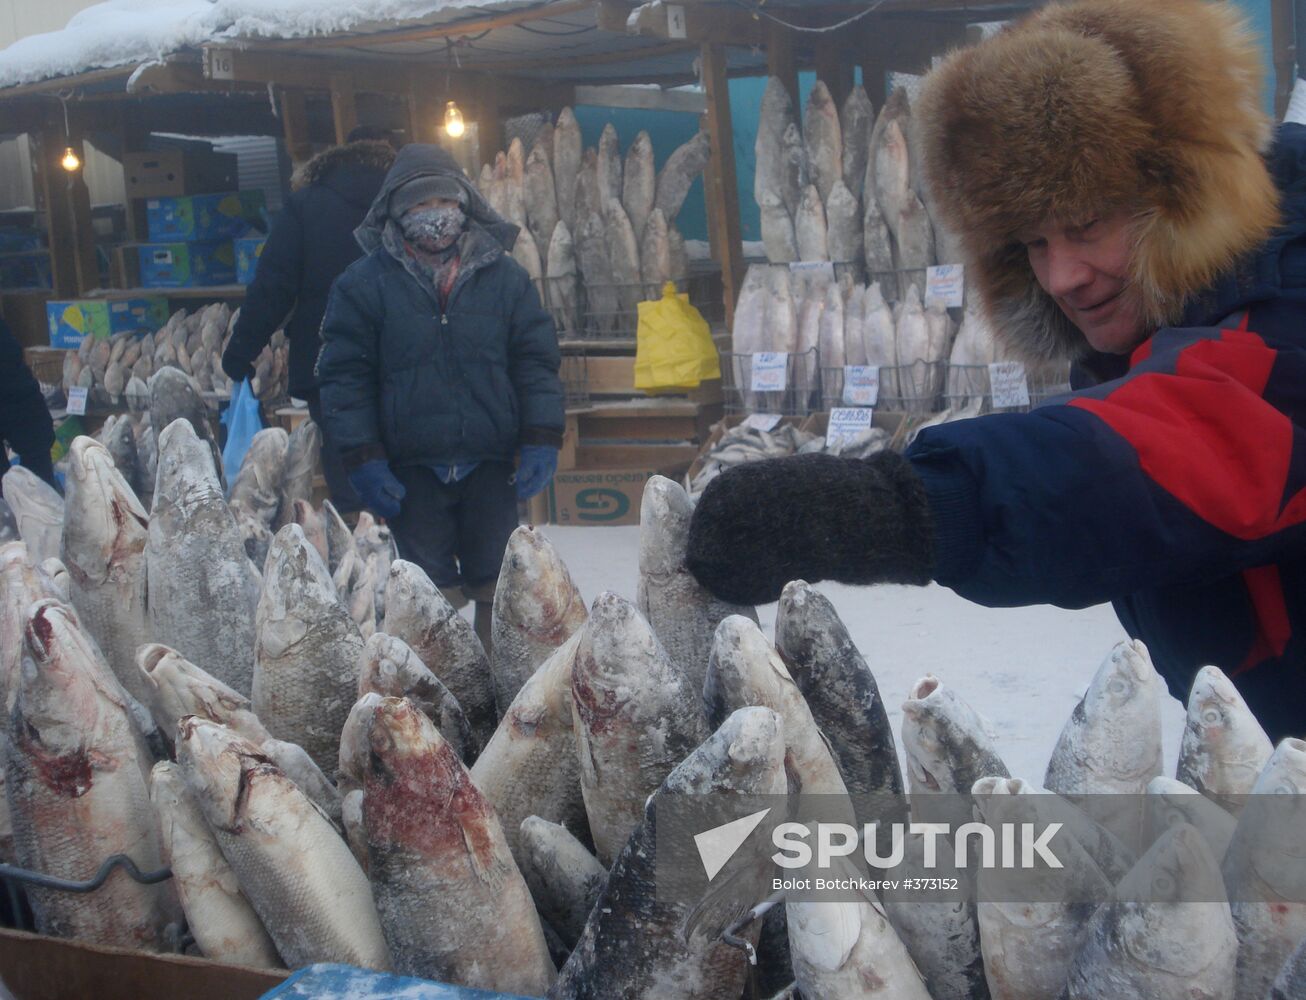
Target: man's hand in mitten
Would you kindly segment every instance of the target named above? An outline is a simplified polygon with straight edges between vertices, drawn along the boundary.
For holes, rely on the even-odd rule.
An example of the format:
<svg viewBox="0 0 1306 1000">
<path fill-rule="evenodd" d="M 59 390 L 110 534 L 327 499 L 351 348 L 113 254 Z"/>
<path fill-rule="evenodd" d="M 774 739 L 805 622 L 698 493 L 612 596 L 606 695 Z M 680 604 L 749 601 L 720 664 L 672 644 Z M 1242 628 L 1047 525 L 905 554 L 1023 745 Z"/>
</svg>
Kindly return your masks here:
<svg viewBox="0 0 1306 1000">
<path fill-rule="evenodd" d="M 762 604 L 777 600 L 785 584 L 796 579 L 863 584 L 885 582 L 923 585 L 931 579 L 933 560 L 933 532 L 925 489 L 909 462 L 897 453 L 883 452 L 865 460 L 813 454 L 745 464 L 725 472 L 710 483 L 696 506 L 691 522 L 686 565 L 701 584 L 718 597 L 737 604 Z"/>
</svg>

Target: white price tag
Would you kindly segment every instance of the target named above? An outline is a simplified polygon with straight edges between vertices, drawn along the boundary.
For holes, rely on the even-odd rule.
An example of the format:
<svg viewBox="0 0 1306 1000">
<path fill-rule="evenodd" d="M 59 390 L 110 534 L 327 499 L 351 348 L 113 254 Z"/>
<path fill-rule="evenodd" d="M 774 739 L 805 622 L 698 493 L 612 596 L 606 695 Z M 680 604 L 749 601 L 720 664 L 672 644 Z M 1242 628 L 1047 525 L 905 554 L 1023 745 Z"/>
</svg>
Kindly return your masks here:
<svg viewBox="0 0 1306 1000">
<path fill-rule="evenodd" d="M 873 411 L 868 407 L 863 408 L 833 408 L 830 413 L 826 436 L 827 448 L 840 447 L 850 442 L 858 436 L 867 432 L 872 426 Z"/>
<path fill-rule="evenodd" d="M 85 415 L 87 407 L 88 389 L 84 387 L 73 387 L 68 390 L 68 397 L 66 411 L 69 415 Z"/>
<path fill-rule="evenodd" d="M 791 274 L 823 275 L 834 281 L 834 263 L 827 261 L 795 261 L 788 264 Z"/>
<path fill-rule="evenodd" d="M 845 366 L 842 402 L 851 407 L 872 407 L 878 402 L 879 380 L 879 366 Z"/>
<path fill-rule="evenodd" d="M 786 389 L 788 359 L 789 355 L 784 352 L 764 352 L 752 354 L 750 389 L 754 392 L 782 392 Z"/>
<path fill-rule="evenodd" d="M 743 426 L 765 432 L 773 430 L 782 420 L 782 414 L 750 414 L 743 422 Z"/>
<path fill-rule="evenodd" d="M 668 38 L 673 39 L 686 39 L 687 33 L 685 11 L 684 7 L 679 5 L 667 5 L 667 20 Z"/>
<path fill-rule="evenodd" d="M 936 265 L 927 269 L 927 277 L 925 297 L 925 305 L 940 304 L 947 308 L 959 308 L 963 306 L 964 294 L 964 265 L 959 264 Z"/>
<path fill-rule="evenodd" d="M 988 367 L 990 376 L 992 404 L 994 409 L 1021 407 L 1031 405 L 1025 368 L 1023 363 L 1012 361 L 990 363 Z"/>
</svg>

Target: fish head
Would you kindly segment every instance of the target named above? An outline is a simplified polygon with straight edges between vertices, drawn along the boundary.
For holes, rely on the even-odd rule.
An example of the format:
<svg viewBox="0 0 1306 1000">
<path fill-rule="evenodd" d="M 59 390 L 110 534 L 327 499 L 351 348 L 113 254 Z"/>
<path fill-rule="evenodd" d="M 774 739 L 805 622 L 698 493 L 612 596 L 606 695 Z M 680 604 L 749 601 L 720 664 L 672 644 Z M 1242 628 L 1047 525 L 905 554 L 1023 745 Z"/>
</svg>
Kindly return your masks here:
<svg viewBox="0 0 1306 1000">
<path fill-rule="evenodd" d="M 1166 832 L 1184 824 L 1194 822 L 1193 809 L 1201 801 L 1205 801 L 1197 790 L 1178 780 L 1163 776 L 1157 776 L 1150 780 L 1146 788 L 1147 798 L 1146 805 L 1149 838 L 1154 842 Z"/>
<path fill-rule="evenodd" d="M 524 525 L 514 529 L 505 551 L 494 601 L 494 613 L 497 618 L 525 631 L 531 639 L 555 646 L 560 645 L 586 618 L 584 603 L 564 563 L 542 532 L 532 526 Z"/>
<path fill-rule="evenodd" d="M 179 417 L 164 428 L 158 439 L 157 473 L 155 495 L 169 497 L 177 503 L 210 498 L 221 493 L 213 463 L 212 452 L 208 444 L 200 439 L 188 419 Z M 164 374 L 174 369 L 165 369 L 154 377 Z"/>
<path fill-rule="evenodd" d="M 1206 840 L 1195 826 L 1187 823 L 1180 823 L 1164 831 L 1117 885 L 1117 897 L 1126 900 L 1154 903 L 1193 903 L 1225 899 L 1223 878 Z"/>
<path fill-rule="evenodd" d="M 360 693 L 375 691 L 386 696 L 401 697 L 419 673 L 429 673 L 415 652 L 402 640 L 382 632 L 374 632 L 365 642 L 362 657 L 362 668 L 359 687 Z"/>
<path fill-rule="evenodd" d="M 229 726 L 236 714 L 250 711 L 250 700 L 188 660 L 175 650 L 162 644 L 147 644 L 139 648 L 136 660 L 138 668 L 145 678 L 156 723 L 172 736 L 180 719 L 189 716 Z"/>
<path fill-rule="evenodd" d="M 352 708 L 342 729 L 338 761 L 338 782 L 342 788 L 361 788 L 367 766 L 369 750 L 369 733 L 373 714 L 384 696 L 373 691 L 360 696 Z"/>
<path fill-rule="evenodd" d="M 748 795 L 784 795 L 788 788 L 784 765 L 785 755 L 784 730 L 782 717 L 769 708 L 750 706 L 732 712 L 715 732 L 674 769 L 662 785 L 662 792 L 699 794 L 717 791 L 725 791 Z"/>
<path fill-rule="evenodd" d="M 385 617 L 384 628 L 406 634 L 401 626 L 405 623 L 420 623 L 421 628 L 432 635 L 442 631 L 457 612 L 448 600 L 431 581 L 425 572 L 416 564 L 397 558 L 390 564 L 384 597 Z"/>
<path fill-rule="evenodd" d="M 318 550 L 308 540 L 299 524 L 291 522 L 283 526 L 274 537 L 264 569 L 264 597 L 272 595 L 275 605 L 280 608 L 287 602 L 298 603 L 310 599 L 316 603 L 335 601 L 337 596 L 335 586 Z"/>
<path fill-rule="evenodd" d="M 1084 708 L 1090 719 L 1116 716 L 1127 711 L 1131 705 L 1142 699 L 1154 685 L 1156 676 L 1145 646 L 1136 640 L 1127 640 L 1117 644 L 1097 671 L 1084 698 Z"/>
<path fill-rule="evenodd" d="M 241 825 L 241 815 L 250 777 L 260 769 L 277 769 L 255 744 L 224 725 L 188 715 L 179 721 L 175 755 L 188 784 L 210 823 L 217 828 L 229 831 L 238 831 Z"/>
<path fill-rule="evenodd" d="M 901 731 L 909 772 L 919 786 L 930 791 L 948 791 L 946 784 L 951 768 L 947 758 L 947 748 L 945 744 L 946 700 L 950 694 L 934 675 L 925 675 L 912 686 L 908 699 L 902 704 L 903 719 Z"/>
<path fill-rule="evenodd" d="M 1221 760 L 1248 764 L 1259 769 L 1273 750 L 1271 743 L 1233 683 L 1217 666 L 1205 666 L 1198 672 L 1191 689 L 1187 710 L 1184 738 L 1185 752 L 1217 755 Z"/>
<path fill-rule="evenodd" d="M 684 561 L 693 506 L 685 490 L 677 483 L 663 476 L 652 476 L 645 485 L 640 511 L 639 566 L 642 574 L 658 577 L 666 577 L 684 570 Z"/>
<path fill-rule="evenodd" d="M 709 666 L 707 686 L 713 690 L 713 700 L 719 702 L 713 717 L 724 717 L 726 708 L 733 709 L 751 705 L 762 705 L 781 711 L 801 696 L 783 661 L 754 621 L 742 615 L 730 615 L 720 622 L 715 632 Z"/>
<path fill-rule="evenodd" d="M 64 532 L 65 552 L 71 563 L 94 579 L 103 579 L 112 574 L 114 567 L 143 552 L 147 540 L 148 516 L 135 494 L 117 469 L 108 448 L 91 438 L 81 436 L 75 439 L 70 449 L 67 480 L 66 515 L 77 530 Z"/>
<path fill-rule="evenodd" d="M 582 628 L 572 672 L 572 691 L 576 709 L 591 732 L 598 732 L 625 716 L 636 703 L 634 696 L 649 672 L 658 663 L 666 664 L 666 655 L 646 620 L 631 603 L 611 592 L 605 592 L 596 598 L 591 609 L 589 621 Z"/>
<path fill-rule="evenodd" d="M 318 520 L 318 514 L 310 502 L 302 498 L 298 498 L 293 501 L 290 519 L 302 529 L 306 527 L 311 528 L 315 526 Z"/>
</svg>

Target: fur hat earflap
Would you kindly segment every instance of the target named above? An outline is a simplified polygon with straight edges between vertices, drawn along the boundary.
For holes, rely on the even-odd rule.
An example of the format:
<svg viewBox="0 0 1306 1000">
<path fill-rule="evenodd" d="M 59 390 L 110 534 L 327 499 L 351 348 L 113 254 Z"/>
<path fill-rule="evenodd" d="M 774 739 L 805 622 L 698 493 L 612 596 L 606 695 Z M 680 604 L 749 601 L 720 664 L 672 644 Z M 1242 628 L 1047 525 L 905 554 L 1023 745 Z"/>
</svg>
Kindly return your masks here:
<svg viewBox="0 0 1306 1000">
<path fill-rule="evenodd" d="M 1034 361 L 1073 357 L 1088 349 L 1084 338 L 1037 283 L 1018 233 L 1051 221 L 1072 225 L 1123 209 L 1133 214 L 1132 282 L 1150 326 L 1176 321 L 1186 302 L 1268 237 L 1278 221 L 1278 194 L 1263 158 L 1271 137 L 1271 122 L 1261 107 L 1261 63 L 1256 44 L 1232 4 L 1215 0 L 1074 0 L 1050 5 L 976 46 L 952 53 L 924 82 L 916 116 L 926 182 L 963 242 L 969 269 L 997 332 L 1017 354 Z"/>
<path fill-rule="evenodd" d="M 295 173 L 292 179 L 292 190 L 300 190 L 325 178 L 327 174 L 338 166 L 347 165 L 372 168 L 381 171 L 388 171 L 396 156 L 395 148 L 386 142 L 375 140 L 360 140 L 330 147 L 318 153 L 302 165 Z"/>
</svg>

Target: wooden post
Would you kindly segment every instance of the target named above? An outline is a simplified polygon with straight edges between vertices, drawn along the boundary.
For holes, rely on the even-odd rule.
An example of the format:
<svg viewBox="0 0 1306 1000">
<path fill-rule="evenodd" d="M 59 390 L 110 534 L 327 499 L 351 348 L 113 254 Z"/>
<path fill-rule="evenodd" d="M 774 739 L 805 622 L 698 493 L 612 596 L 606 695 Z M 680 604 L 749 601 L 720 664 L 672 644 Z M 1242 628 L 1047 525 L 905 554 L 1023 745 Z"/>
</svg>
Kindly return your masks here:
<svg viewBox="0 0 1306 1000">
<path fill-rule="evenodd" d="M 65 171 L 60 164 L 66 147 L 71 146 L 75 154 L 85 163 L 85 150 L 79 136 L 64 137 L 61 117 L 59 122 L 49 121 L 40 133 L 32 135 L 32 160 L 37 198 L 47 215 L 54 295 L 60 298 L 73 298 L 100 286 L 91 219 L 89 194 L 81 169 L 72 173 Z"/>
<path fill-rule="evenodd" d="M 887 76 L 884 64 L 877 59 L 861 61 L 860 66 L 863 86 L 877 114 L 887 100 Z"/>
<path fill-rule="evenodd" d="M 837 108 L 841 108 L 852 87 L 852 66 L 843 60 L 841 48 L 838 43 L 832 40 L 823 40 L 817 44 L 815 52 L 816 73 L 818 78 L 824 82 L 829 90 Z"/>
<path fill-rule="evenodd" d="M 355 97 L 355 89 L 352 76 L 333 73 L 330 79 L 330 90 L 333 120 L 337 144 L 344 144 L 350 131 L 358 124 Z"/>
<path fill-rule="evenodd" d="M 408 97 L 410 132 L 410 142 L 433 144 L 439 141 L 443 116 L 443 106 L 437 101 L 435 89 L 428 80 L 415 75 L 411 80 Z"/>
<path fill-rule="evenodd" d="M 476 110 L 477 132 L 477 163 L 481 165 L 488 164 L 493 165 L 497 152 L 503 148 L 503 135 L 501 111 L 499 103 L 498 89 L 492 80 L 487 79 L 478 84 L 477 91 L 478 102 Z"/>
<path fill-rule="evenodd" d="M 301 89 L 284 89 L 281 94 L 281 113 L 284 139 L 287 152 L 294 166 L 298 166 L 312 157 L 313 151 L 309 133 L 305 94 Z"/>
<path fill-rule="evenodd" d="M 705 192 L 713 257 L 721 264 L 726 324 L 732 327 L 734 311 L 743 274 L 743 261 L 739 199 L 727 74 L 727 51 L 724 46 L 706 44 L 701 47 L 702 73 L 707 103 L 706 121 L 711 153 L 705 173 Z"/>
<path fill-rule="evenodd" d="M 799 96 L 798 74 L 794 56 L 791 31 L 779 24 L 773 22 L 768 26 L 767 46 L 768 75 L 777 77 L 786 85 L 796 108 Z"/>
</svg>

